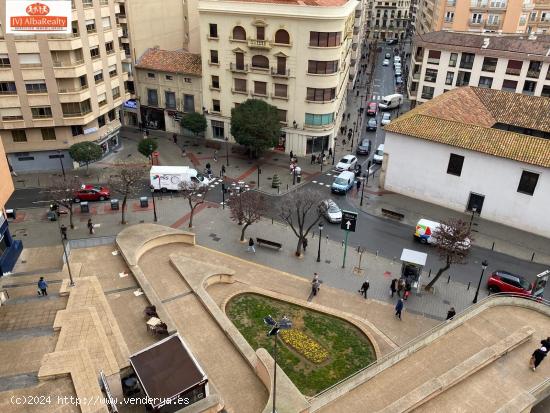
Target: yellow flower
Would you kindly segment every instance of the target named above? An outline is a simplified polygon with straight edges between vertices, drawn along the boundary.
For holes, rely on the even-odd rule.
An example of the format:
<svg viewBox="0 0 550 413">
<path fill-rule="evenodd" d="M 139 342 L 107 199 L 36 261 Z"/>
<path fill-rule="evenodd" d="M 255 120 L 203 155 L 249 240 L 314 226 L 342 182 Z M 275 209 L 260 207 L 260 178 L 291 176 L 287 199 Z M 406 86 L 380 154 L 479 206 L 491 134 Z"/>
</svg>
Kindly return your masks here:
<svg viewBox="0 0 550 413">
<path fill-rule="evenodd" d="M 316 363 L 321 363 L 329 357 L 329 352 L 314 340 L 301 331 L 291 329 L 281 331 L 279 334 L 284 343 L 291 347 L 310 361 Z"/>
</svg>

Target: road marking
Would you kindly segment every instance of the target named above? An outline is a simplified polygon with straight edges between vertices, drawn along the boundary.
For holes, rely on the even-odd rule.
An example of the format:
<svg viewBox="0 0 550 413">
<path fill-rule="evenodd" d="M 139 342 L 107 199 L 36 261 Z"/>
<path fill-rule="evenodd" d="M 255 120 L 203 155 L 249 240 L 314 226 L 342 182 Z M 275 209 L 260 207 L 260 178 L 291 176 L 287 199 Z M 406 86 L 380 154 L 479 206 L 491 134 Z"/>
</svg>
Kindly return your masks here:
<svg viewBox="0 0 550 413">
<path fill-rule="evenodd" d="M 323 186 L 326 185 L 322 182 L 318 182 L 319 185 Z"/>
<path fill-rule="evenodd" d="M 312 183 L 317 183 L 317 181 L 315 180 L 313 180 Z"/>
<path fill-rule="evenodd" d="M 49 200 L 51 201 L 32 201 L 33 204 L 46 203 L 50 203 L 53 201 Z"/>
<path fill-rule="evenodd" d="M 329 184 L 325 184 L 327 185 L 325 186 L 330 188 L 332 186 Z"/>
</svg>

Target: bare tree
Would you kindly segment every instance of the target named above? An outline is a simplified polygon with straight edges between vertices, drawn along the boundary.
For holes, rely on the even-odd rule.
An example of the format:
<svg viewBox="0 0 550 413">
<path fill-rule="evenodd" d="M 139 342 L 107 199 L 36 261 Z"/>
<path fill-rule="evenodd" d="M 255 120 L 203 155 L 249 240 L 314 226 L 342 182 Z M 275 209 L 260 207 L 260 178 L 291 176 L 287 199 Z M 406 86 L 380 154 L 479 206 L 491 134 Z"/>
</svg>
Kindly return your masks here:
<svg viewBox="0 0 550 413">
<path fill-rule="evenodd" d="M 319 221 L 320 217 L 319 205 L 322 200 L 320 194 L 312 190 L 304 190 L 302 191 L 295 191 L 291 193 L 281 206 L 279 215 L 291 228 L 298 238 L 298 242 L 295 255 L 299 256 L 301 253 L 303 242 L 314 225 Z"/>
<path fill-rule="evenodd" d="M 468 224 L 460 219 L 455 219 L 451 218 L 441 222 L 441 225 L 434 230 L 432 236 L 435 241 L 435 247 L 437 248 L 440 258 L 446 264 L 440 268 L 434 278 L 426 285 L 425 289 L 430 290 L 444 272 L 448 270 L 452 264 L 463 264 L 470 251 L 471 241 L 471 232 Z"/>
<path fill-rule="evenodd" d="M 70 228 L 74 230 L 73 215 L 74 193 L 82 188 L 82 180 L 77 176 L 67 176 L 65 180 L 59 177 L 54 178 L 50 187 L 50 191 L 52 195 L 52 202 L 58 206 L 61 206 L 67 209 L 69 216 L 70 224 Z"/>
<path fill-rule="evenodd" d="M 240 225 L 244 225 L 241 232 L 241 236 L 240 240 L 244 242 L 245 236 L 245 232 L 248 227 L 254 223 L 259 221 L 266 210 L 265 197 L 257 191 L 248 191 L 232 196 L 228 201 L 228 205 L 230 209 L 230 213 L 231 219 Z"/>
<path fill-rule="evenodd" d="M 204 197 L 208 190 L 207 186 L 192 182 L 184 181 L 179 184 L 179 191 L 180 195 L 184 197 L 188 201 L 190 209 L 190 216 L 188 228 L 192 228 L 193 218 L 196 207 L 205 202 Z"/>
<path fill-rule="evenodd" d="M 109 181 L 109 185 L 111 189 L 121 194 L 123 198 L 121 210 L 121 224 L 127 224 L 125 217 L 128 196 L 133 195 L 137 195 L 142 187 L 141 183 L 145 175 L 147 166 L 145 163 L 141 164 L 135 164 L 122 161 L 115 162 L 116 175 L 111 175 Z"/>
</svg>

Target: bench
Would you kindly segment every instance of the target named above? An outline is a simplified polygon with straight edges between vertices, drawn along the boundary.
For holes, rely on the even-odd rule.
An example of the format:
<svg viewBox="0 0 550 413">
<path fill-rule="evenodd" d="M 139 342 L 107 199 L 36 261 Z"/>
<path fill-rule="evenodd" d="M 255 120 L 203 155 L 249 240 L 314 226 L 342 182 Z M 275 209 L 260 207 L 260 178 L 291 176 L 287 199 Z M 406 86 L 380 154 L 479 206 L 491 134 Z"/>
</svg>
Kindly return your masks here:
<svg viewBox="0 0 550 413">
<path fill-rule="evenodd" d="M 277 242 L 272 241 L 260 238 L 256 238 L 256 241 L 258 245 L 265 245 L 279 249 L 283 248 L 282 247 L 282 244 Z"/>
<path fill-rule="evenodd" d="M 395 219 L 400 220 L 404 219 L 404 214 L 399 213 L 395 211 L 390 210 L 383 208 L 381 210 L 382 214 L 390 218 L 394 218 Z"/>
</svg>

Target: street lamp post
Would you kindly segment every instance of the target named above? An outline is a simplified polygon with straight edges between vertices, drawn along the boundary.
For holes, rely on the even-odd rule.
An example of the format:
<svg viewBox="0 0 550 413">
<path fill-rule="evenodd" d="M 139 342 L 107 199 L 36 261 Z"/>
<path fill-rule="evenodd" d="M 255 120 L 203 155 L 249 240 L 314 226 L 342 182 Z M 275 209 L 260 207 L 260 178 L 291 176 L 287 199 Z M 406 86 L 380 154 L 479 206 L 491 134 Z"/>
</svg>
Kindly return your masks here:
<svg viewBox="0 0 550 413">
<path fill-rule="evenodd" d="M 153 206 L 154 218 L 154 222 L 156 222 L 158 221 L 157 214 L 155 198 L 154 194 L 155 192 L 155 190 L 153 186 L 151 186 L 151 190 Z"/>
<path fill-rule="evenodd" d="M 72 277 L 72 273 L 69 262 L 69 258 L 67 253 L 65 241 L 63 233 L 61 230 L 61 226 L 59 218 L 58 220 L 58 226 L 61 239 L 62 247 L 63 245 L 63 251 L 65 259 L 67 266 L 70 282 L 70 286 L 74 286 L 75 284 Z"/>
<path fill-rule="evenodd" d="M 225 209 L 225 195 L 226 189 L 225 184 L 223 181 L 221 186 L 222 190 L 222 209 Z"/>
<path fill-rule="evenodd" d="M 273 386 L 273 396 L 272 413 L 276 413 L 276 389 L 277 367 L 277 335 L 281 329 L 289 329 L 292 327 L 292 323 L 288 317 L 284 316 L 281 320 L 277 322 L 273 319 L 271 315 L 267 315 L 263 320 L 265 324 L 271 328 L 267 335 L 274 337 L 273 353 L 274 363 Z"/>
<path fill-rule="evenodd" d="M 150 155 L 151 165 L 153 165 L 153 149 L 151 144 L 149 145 L 149 149 Z"/>
<path fill-rule="evenodd" d="M 318 254 L 317 257 L 317 262 L 320 262 L 321 245 L 322 231 L 324 227 L 323 223 L 321 221 L 318 225 L 319 233 Z"/>
<path fill-rule="evenodd" d="M 362 177 L 361 180 L 363 181 L 362 184 L 361 198 L 360 202 L 360 206 L 363 206 L 364 193 L 364 189 L 366 185 L 365 181 L 365 177 Z M 369 171 L 367 169 L 367 181 L 368 179 L 368 175 Z"/>
<path fill-rule="evenodd" d="M 229 166 L 229 158 L 228 143 L 229 139 L 230 138 L 226 137 L 224 139 L 226 143 L 226 165 Z"/>
<path fill-rule="evenodd" d="M 258 177 L 257 182 L 258 186 L 257 184 L 258 190 L 260 187 L 260 179 L 261 169 L 259 164 L 257 167 L 257 173 Z"/>
<path fill-rule="evenodd" d="M 61 150 L 57 150 L 58 157 L 60 161 L 61 169 L 64 181 L 66 180 L 66 176 L 63 163 L 62 160 L 62 155 L 61 157 L 62 152 Z"/>
<path fill-rule="evenodd" d="M 483 260 L 482 265 L 482 270 L 478 284 L 473 302 L 474 304 L 477 303 L 478 299 L 478 296 L 480 288 L 481 283 L 483 278 L 484 272 L 488 266 L 488 264 L 487 260 Z"/>
</svg>

